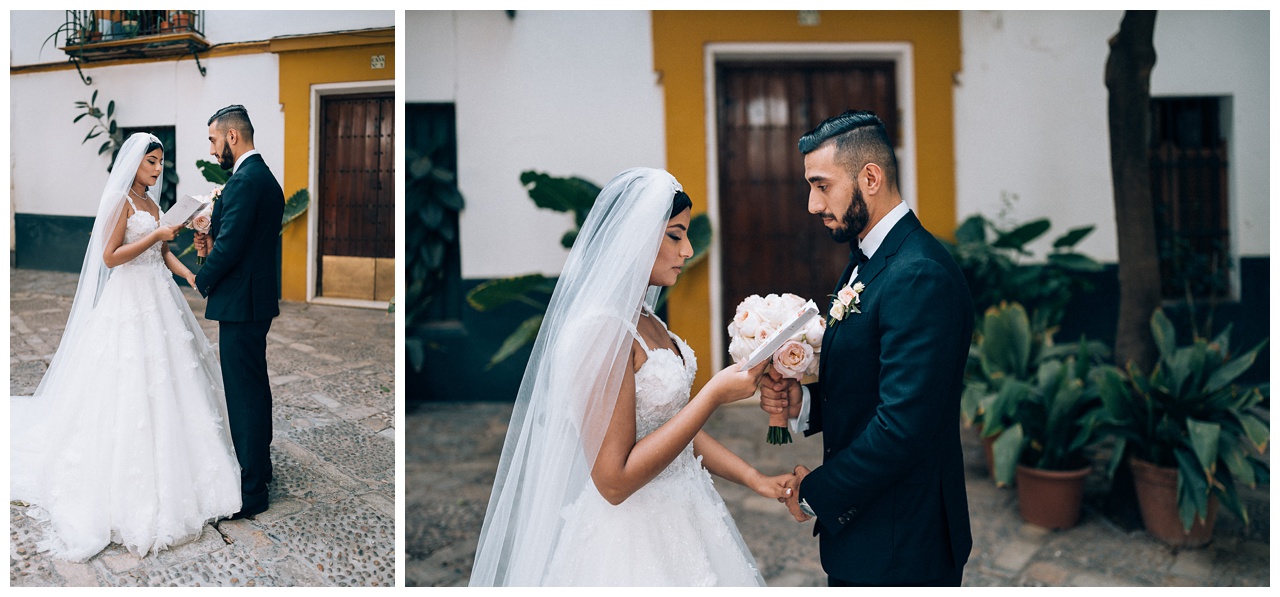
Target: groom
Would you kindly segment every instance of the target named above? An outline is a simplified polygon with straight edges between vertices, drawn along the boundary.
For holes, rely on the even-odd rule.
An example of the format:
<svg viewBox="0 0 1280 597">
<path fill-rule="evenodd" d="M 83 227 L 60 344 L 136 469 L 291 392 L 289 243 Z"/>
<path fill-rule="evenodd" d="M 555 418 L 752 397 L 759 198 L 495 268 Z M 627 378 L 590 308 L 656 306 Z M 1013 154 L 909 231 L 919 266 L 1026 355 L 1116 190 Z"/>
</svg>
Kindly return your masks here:
<svg viewBox="0 0 1280 597">
<path fill-rule="evenodd" d="M 810 189 L 808 211 L 821 217 L 834 240 L 849 243 L 851 258 L 836 288 L 860 291 L 859 311 L 828 317 L 818 383 L 804 388 L 776 377 L 762 388 L 762 408 L 767 412 L 786 412 L 804 436 L 823 432 L 824 464 L 812 470 L 797 465 L 787 505 L 798 521 L 815 517 L 822 564 L 832 586 L 894 585 L 958 586 L 972 546 L 959 433 L 959 401 L 973 323 L 971 301 L 965 278 L 945 248 L 923 226 L 900 197 L 896 158 L 882 121 L 869 111 L 849 111 L 825 121 L 798 141 Z"/>
<path fill-rule="evenodd" d="M 272 436 L 271 396 L 266 359 L 266 338 L 272 319 L 279 314 L 276 254 L 284 204 L 283 191 L 253 144 L 253 127 L 244 106 L 232 105 L 217 111 L 208 121 L 211 152 L 222 168 L 233 172 L 214 204 L 209 234 L 196 234 L 197 254 L 208 257 L 195 279 L 197 289 L 207 300 L 205 317 L 219 322 L 219 350 L 233 444 L 241 469 L 242 508 L 231 519 L 245 518 L 265 511 L 268 506 L 268 485 L 273 474 L 268 450 Z"/>
</svg>

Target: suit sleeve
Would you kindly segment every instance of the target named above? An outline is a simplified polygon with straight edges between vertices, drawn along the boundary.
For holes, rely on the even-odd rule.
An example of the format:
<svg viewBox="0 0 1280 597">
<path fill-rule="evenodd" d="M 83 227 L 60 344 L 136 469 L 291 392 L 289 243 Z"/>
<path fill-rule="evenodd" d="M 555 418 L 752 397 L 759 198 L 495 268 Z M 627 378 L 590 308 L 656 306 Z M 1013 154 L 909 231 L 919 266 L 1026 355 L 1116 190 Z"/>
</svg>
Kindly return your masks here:
<svg viewBox="0 0 1280 597">
<path fill-rule="evenodd" d="M 925 258 L 906 263 L 882 282 L 894 289 L 886 294 L 880 309 L 880 403 L 870 422 L 851 444 L 833 456 L 803 479 L 800 494 L 816 512 L 818 520 L 829 532 L 838 533 L 894 484 L 915 470 L 924 455 L 935 449 L 932 439 L 939 437 L 945 425 L 958 424 L 949 415 L 953 396 L 951 363 L 955 363 L 959 336 L 964 333 L 963 301 L 955 300 L 965 289 L 957 285 L 940 264 Z"/>
<path fill-rule="evenodd" d="M 248 176 L 228 182 L 222 193 L 223 210 L 221 216 L 219 233 L 214 242 L 214 246 L 196 277 L 197 288 L 206 298 L 209 293 L 227 274 L 235 263 L 240 260 L 250 243 L 254 220 L 260 198 L 248 180 Z"/>
</svg>

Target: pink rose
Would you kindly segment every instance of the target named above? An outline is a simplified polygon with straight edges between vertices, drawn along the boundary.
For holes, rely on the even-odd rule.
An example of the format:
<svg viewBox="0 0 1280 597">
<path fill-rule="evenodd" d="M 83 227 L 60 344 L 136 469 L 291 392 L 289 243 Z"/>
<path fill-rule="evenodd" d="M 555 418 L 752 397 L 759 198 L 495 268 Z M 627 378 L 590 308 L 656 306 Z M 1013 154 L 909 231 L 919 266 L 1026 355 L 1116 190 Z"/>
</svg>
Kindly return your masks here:
<svg viewBox="0 0 1280 597">
<path fill-rule="evenodd" d="M 205 233 L 207 234 L 211 225 L 211 214 L 206 211 L 201 211 L 192 218 L 188 227 L 201 233 Z"/>
<path fill-rule="evenodd" d="M 773 354 L 773 366 L 782 376 L 792 379 L 800 379 L 808 370 L 814 359 L 813 347 L 806 343 L 792 340 L 784 344 Z"/>
<path fill-rule="evenodd" d="M 763 318 L 753 309 L 740 309 L 736 313 L 733 324 L 736 324 L 737 333 L 743 336 L 752 337 L 756 336 L 763 322 Z"/>
<path fill-rule="evenodd" d="M 847 306 L 853 303 L 858 297 L 857 290 L 847 285 L 837 293 L 837 298 Z"/>
</svg>

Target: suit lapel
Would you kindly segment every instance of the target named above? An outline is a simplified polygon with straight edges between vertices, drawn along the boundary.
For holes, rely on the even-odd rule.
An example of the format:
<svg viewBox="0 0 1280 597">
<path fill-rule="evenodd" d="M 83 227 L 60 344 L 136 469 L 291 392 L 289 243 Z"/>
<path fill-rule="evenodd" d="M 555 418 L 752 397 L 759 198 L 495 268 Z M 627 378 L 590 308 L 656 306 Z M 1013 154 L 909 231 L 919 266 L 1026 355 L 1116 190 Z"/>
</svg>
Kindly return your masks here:
<svg viewBox="0 0 1280 597">
<path fill-rule="evenodd" d="M 913 212 L 908 211 L 894 226 L 871 258 L 858 269 L 858 274 L 850 283 L 861 282 L 868 286 L 885 268 L 893 256 L 897 253 L 906 237 L 921 225 Z M 834 336 L 842 326 L 839 321 L 833 326 L 828 328 L 823 338 L 822 351 L 824 358 L 820 360 L 820 379 L 824 377 L 826 366 L 830 359 L 824 357 L 830 354 L 829 347 L 834 341 Z M 842 288 L 851 271 L 855 262 L 851 261 L 836 288 L 837 293 Z M 851 313 L 846 315 L 846 318 L 859 316 Z"/>
</svg>

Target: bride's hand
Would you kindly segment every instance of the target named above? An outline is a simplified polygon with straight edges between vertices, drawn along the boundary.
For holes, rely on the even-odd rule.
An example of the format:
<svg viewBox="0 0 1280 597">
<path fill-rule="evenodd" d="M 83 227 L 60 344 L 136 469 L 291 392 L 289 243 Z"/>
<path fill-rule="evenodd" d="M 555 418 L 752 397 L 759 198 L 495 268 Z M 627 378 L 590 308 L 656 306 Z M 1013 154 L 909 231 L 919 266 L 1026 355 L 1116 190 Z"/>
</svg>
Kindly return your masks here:
<svg viewBox="0 0 1280 597">
<path fill-rule="evenodd" d="M 716 374 L 707 384 L 713 388 L 718 404 L 726 404 L 740 400 L 751 396 L 755 393 L 761 377 L 768 366 L 768 360 L 747 371 L 739 371 L 740 363 L 731 364 Z"/>
<path fill-rule="evenodd" d="M 183 225 L 177 225 L 175 226 L 161 226 L 157 228 L 153 234 L 155 234 L 158 241 L 165 241 L 165 242 L 173 240 L 181 229 Z"/>
<path fill-rule="evenodd" d="M 749 487 L 758 494 L 764 497 L 778 500 L 783 503 L 788 495 L 787 483 L 795 476 L 791 473 L 786 473 L 770 477 L 759 473 Z"/>
<path fill-rule="evenodd" d="M 185 278 L 191 288 L 196 289 L 196 274 L 192 273 L 188 273 Z"/>
</svg>

